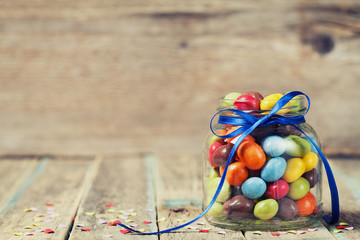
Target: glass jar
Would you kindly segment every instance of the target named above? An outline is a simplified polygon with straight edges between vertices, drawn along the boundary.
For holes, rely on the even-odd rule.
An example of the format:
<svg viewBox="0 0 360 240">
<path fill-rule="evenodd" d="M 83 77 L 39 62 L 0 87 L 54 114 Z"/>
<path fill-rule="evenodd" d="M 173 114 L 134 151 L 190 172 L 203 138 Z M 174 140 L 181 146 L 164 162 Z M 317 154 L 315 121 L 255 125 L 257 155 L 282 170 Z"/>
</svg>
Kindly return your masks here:
<svg viewBox="0 0 360 240">
<path fill-rule="evenodd" d="M 285 124 L 276 121 L 256 127 L 240 144 L 236 142 L 242 133 L 238 130 L 243 126 L 221 123 L 214 124 L 212 128 L 216 135 L 211 130 L 206 139 L 203 153 L 204 171 L 203 210 L 211 203 L 217 190 L 223 174 L 226 168 L 225 180 L 216 200 L 205 216 L 210 224 L 220 227 L 238 230 L 286 230 L 299 228 L 311 225 L 321 217 L 323 212 L 321 181 L 321 161 L 316 149 L 311 142 L 313 142 L 320 148 L 318 137 L 312 127 L 305 122 L 293 124 Z M 278 98 L 264 98 L 256 98 L 256 107 L 252 107 L 254 99 L 242 99 L 238 100 L 221 98 L 218 109 L 218 115 L 243 120 L 243 116 L 235 111 L 239 109 L 260 119 L 268 115 Z M 300 117 L 308 111 L 307 102 L 305 96 L 299 95 L 287 102 L 272 118 L 285 118 Z M 236 148 L 232 158 L 227 162 L 232 148 Z M 235 136 L 223 137 L 234 132 Z"/>
</svg>

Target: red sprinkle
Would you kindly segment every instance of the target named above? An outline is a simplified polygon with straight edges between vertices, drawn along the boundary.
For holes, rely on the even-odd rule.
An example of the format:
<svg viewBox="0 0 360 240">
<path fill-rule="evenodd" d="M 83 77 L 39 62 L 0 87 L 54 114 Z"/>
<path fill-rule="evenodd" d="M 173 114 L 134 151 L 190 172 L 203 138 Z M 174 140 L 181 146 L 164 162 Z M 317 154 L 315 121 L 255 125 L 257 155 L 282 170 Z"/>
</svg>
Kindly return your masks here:
<svg viewBox="0 0 360 240">
<path fill-rule="evenodd" d="M 50 229 L 46 229 L 44 232 L 47 234 L 54 233 L 54 231 Z"/>
<path fill-rule="evenodd" d="M 338 226 L 337 225 L 337 229 L 345 229 L 347 227 L 345 226 L 340 226 L 342 225 Z"/>
<path fill-rule="evenodd" d="M 121 233 L 125 234 L 130 232 L 130 230 L 126 229 L 124 230 L 120 230 Z"/>
<path fill-rule="evenodd" d="M 144 224 L 150 224 L 152 222 L 150 221 L 143 221 Z"/>
<path fill-rule="evenodd" d="M 208 233 L 210 231 L 208 230 L 200 229 L 200 232 Z"/>
<path fill-rule="evenodd" d="M 90 231 L 90 228 L 82 228 L 81 231 Z"/>
<path fill-rule="evenodd" d="M 271 233 L 271 235 L 275 236 L 279 236 L 281 234 L 279 233 Z"/>
<path fill-rule="evenodd" d="M 54 206 L 54 203 L 46 203 L 46 206 Z"/>
<path fill-rule="evenodd" d="M 115 205 L 113 203 L 109 203 L 104 206 L 108 207 L 113 207 Z"/>
<path fill-rule="evenodd" d="M 116 223 L 114 222 L 109 222 L 108 225 L 111 226 L 116 226 Z"/>
</svg>

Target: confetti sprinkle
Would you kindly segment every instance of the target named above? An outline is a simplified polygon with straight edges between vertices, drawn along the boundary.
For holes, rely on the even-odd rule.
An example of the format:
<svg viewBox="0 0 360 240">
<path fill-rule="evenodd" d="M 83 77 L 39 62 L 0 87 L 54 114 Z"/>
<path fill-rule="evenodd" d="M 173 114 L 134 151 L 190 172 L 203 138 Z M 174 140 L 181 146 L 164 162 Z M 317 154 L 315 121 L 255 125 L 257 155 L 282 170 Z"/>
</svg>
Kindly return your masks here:
<svg viewBox="0 0 360 240">
<path fill-rule="evenodd" d="M 58 228 L 66 228 L 68 226 L 64 224 L 60 224 L 59 223 Z"/>
<path fill-rule="evenodd" d="M 37 223 L 33 223 L 32 226 L 41 226 L 41 224 Z"/>
<path fill-rule="evenodd" d="M 19 233 L 14 233 L 14 236 L 21 236 L 25 235 L 21 232 L 17 232 Z"/>
<path fill-rule="evenodd" d="M 84 227 L 86 225 L 79 223 L 75 226 L 78 227 Z"/>
<path fill-rule="evenodd" d="M 117 213 L 122 214 L 124 213 L 124 210 L 121 210 L 117 211 Z"/>
<path fill-rule="evenodd" d="M 36 217 L 40 217 L 38 218 L 42 217 L 46 217 L 45 216 L 44 214 L 38 214 L 36 215 L 34 216 Z"/>
<path fill-rule="evenodd" d="M 119 216 L 119 218 L 124 220 L 128 219 L 128 216 Z"/>
<path fill-rule="evenodd" d="M 337 230 L 332 231 L 335 233 L 342 233 L 344 231 L 342 230 L 337 229 Z"/>
<path fill-rule="evenodd" d="M 195 226 L 190 226 L 187 228 L 194 230 L 198 230 L 199 228 Z"/>
<path fill-rule="evenodd" d="M 33 236 L 33 233 L 29 232 L 25 232 L 24 235 L 27 236 Z"/>
<path fill-rule="evenodd" d="M 90 231 L 90 228 L 82 228 L 81 231 Z"/>
<path fill-rule="evenodd" d="M 345 229 L 347 227 L 343 226 L 337 226 L 337 229 Z"/>
<path fill-rule="evenodd" d="M 178 222 L 185 222 L 187 220 L 178 218 L 175 220 Z"/>
<path fill-rule="evenodd" d="M 36 222 L 43 222 L 43 219 L 41 218 L 35 217 L 34 220 Z"/>
<path fill-rule="evenodd" d="M 136 210 L 132 209 L 129 209 L 125 211 L 127 212 L 131 213 L 129 212 L 134 212 Z"/>
<path fill-rule="evenodd" d="M 27 212 L 31 212 L 33 211 L 29 208 L 25 208 L 24 210 L 25 214 Z"/>
<path fill-rule="evenodd" d="M 279 233 L 271 233 L 272 236 L 279 236 L 281 234 Z"/>
<path fill-rule="evenodd" d="M 296 234 L 298 232 L 295 230 L 291 230 L 287 231 L 287 233 Z"/>
<path fill-rule="evenodd" d="M 113 209 L 109 209 L 105 211 L 108 213 L 114 213 L 116 211 Z"/>
<path fill-rule="evenodd" d="M 144 232 L 146 230 L 142 228 L 138 229 L 135 229 L 140 232 Z"/>
<path fill-rule="evenodd" d="M 204 233 L 208 233 L 210 231 L 207 229 L 199 229 L 199 231 Z"/>
<path fill-rule="evenodd" d="M 45 231 L 41 229 L 37 229 L 34 231 L 39 232 L 43 232 Z"/>
<path fill-rule="evenodd" d="M 342 226 L 348 226 L 349 224 L 345 222 L 340 222 L 339 225 Z"/>
<path fill-rule="evenodd" d="M 296 234 L 302 235 L 300 234 L 305 234 L 306 232 L 301 230 L 297 230 L 299 231 L 296 231 Z"/>
<path fill-rule="evenodd" d="M 45 219 L 47 220 L 43 220 L 48 223 L 50 222 L 53 222 L 55 220 L 51 219 Z"/>
<path fill-rule="evenodd" d="M 203 222 L 197 222 L 197 225 L 205 225 L 205 223 Z"/>
<path fill-rule="evenodd" d="M 134 216 L 138 215 L 134 212 L 129 213 L 130 216 Z"/>
<path fill-rule="evenodd" d="M 355 228 L 353 227 L 347 227 L 344 229 L 349 230 L 353 230 Z"/>
<path fill-rule="evenodd" d="M 316 228 L 308 228 L 308 231 L 313 232 L 319 230 Z"/>
<path fill-rule="evenodd" d="M 85 214 L 88 216 L 94 216 L 95 214 L 95 212 L 86 212 Z"/>
<path fill-rule="evenodd" d="M 51 234 L 55 232 L 51 229 L 46 229 L 44 232 L 47 234 Z"/>
<path fill-rule="evenodd" d="M 46 203 L 46 206 L 54 206 L 54 203 Z"/>
<path fill-rule="evenodd" d="M 107 222 L 105 219 L 99 218 L 98 221 L 99 224 L 106 224 Z"/>
<path fill-rule="evenodd" d="M 130 219 L 126 219 L 125 222 L 127 223 L 134 222 L 134 220 Z"/>
<path fill-rule="evenodd" d="M 34 207 L 32 207 L 29 209 L 33 212 L 39 211 L 38 210 L 38 209 Z"/>
<path fill-rule="evenodd" d="M 260 235 L 263 233 L 260 231 L 254 231 L 253 234 Z"/>
<path fill-rule="evenodd" d="M 222 235 L 226 235 L 226 232 L 224 231 L 218 231 L 217 234 Z"/>
<path fill-rule="evenodd" d="M 24 229 L 32 229 L 32 226 L 25 226 Z"/>
<path fill-rule="evenodd" d="M 150 224 L 152 222 L 150 221 L 143 221 L 144 224 Z"/>
<path fill-rule="evenodd" d="M 48 207 L 48 211 L 54 211 L 56 209 L 53 207 Z"/>
<path fill-rule="evenodd" d="M 115 226 L 119 223 L 121 223 L 121 221 L 117 220 L 113 221 L 108 223 L 109 226 Z"/>
<path fill-rule="evenodd" d="M 120 230 L 121 233 L 125 234 L 130 232 L 130 230 L 126 229 L 124 230 Z"/>
<path fill-rule="evenodd" d="M 135 224 L 130 224 L 130 227 L 134 227 L 132 228 L 138 227 L 138 224 L 134 223 Z"/>
<path fill-rule="evenodd" d="M 166 217 L 161 217 L 159 220 L 158 218 L 158 222 L 164 222 L 166 219 Z"/>
<path fill-rule="evenodd" d="M 104 206 L 108 207 L 113 207 L 115 205 L 113 203 L 109 203 Z"/>
<path fill-rule="evenodd" d="M 112 238 L 112 235 L 110 234 L 104 234 L 103 237 L 106 238 Z"/>
</svg>

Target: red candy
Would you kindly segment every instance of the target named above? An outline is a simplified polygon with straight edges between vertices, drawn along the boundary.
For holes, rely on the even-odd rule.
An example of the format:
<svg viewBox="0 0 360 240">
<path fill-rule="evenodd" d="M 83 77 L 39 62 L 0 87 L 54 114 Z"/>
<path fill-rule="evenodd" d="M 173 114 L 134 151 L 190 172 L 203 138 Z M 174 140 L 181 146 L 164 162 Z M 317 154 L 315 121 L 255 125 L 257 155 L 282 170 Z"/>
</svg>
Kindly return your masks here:
<svg viewBox="0 0 360 240">
<path fill-rule="evenodd" d="M 266 191 L 265 194 L 266 197 L 272 198 L 276 200 L 280 199 L 286 196 L 286 195 L 289 191 L 289 187 L 288 183 L 283 180 L 278 180 L 268 186 Z"/>
<path fill-rule="evenodd" d="M 210 147 L 209 151 L 209 155 L 208 159 L 211 166 L 215 168 L 218 166 L 215 163 L 214 165 L 213 159 L 213 155 L 215 151 L 218 147 L 222 146 L 223 145 L 219 142 L 214 142 Z"/>
<path fill-rule="evenodd" d="M 242 95 L 237 98 L 237 99 L 234 103 L 235 106 L 240 110 L 258 110 L 259 108 L 259 101 L 254 97 L 250 95 Z"/>
</svg>

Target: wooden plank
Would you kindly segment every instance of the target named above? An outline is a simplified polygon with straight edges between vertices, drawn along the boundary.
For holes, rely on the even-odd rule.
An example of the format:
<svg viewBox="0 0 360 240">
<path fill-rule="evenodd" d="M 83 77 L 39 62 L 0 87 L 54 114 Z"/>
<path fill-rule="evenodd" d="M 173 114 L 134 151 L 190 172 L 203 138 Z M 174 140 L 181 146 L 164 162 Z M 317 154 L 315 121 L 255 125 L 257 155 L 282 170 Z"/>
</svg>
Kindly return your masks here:
<svg viewBox="0 0 360 240">
<path fill-rule="evenodd" d="M 34 169 L 39 166 L 39 163 L 35 157 L 13 158 L 15 157 L 1 157 L 0 160 L 0 207 L 0 218 L 6 211 L 6 209 L 11 208 L 17 197 L 16 192 L 19 191 L 20 193 L 22 188 L 26 188 L 28 183 L 30 183 L 32 179 L 30 175 L 35 172 L 38 172 Z"/>
<path fill-rule="evenodd" d="M 359 158 L 354 158 L 350 159 L 344 158 L 337 158 L 335 159 L 331 159 L 331 164 L 334 175 L 335 176 L 339 192 L 340 204 L 340 222 L 344 222 L 349 224 L 348 228 L 353 226 L 354 230 L 350 231 L 345 230 L 340 233 L 334 233 L 338 225 L 328 226 L 329 230 L 334 236 L 336 239 L 343 240 L 353 240 L 360 239 L 360 220 L 359 216 L 360 202 L 360 180 L 359 175 L 360 163 Z M 327 210 L 330 211 L 330 196 L 328 184 L 325 180 L 323 185 L 324 193 L 324 203 Z"/>
<path fill-rule="evenodd" d="M 104 219 L 108 223 L 118 220 L 127 225 L 136 224 L 133 228 L 138 229 L 143 229 L 147 232 L 157 231 L 156 220 L 155 197 L 152 177 L 150 171 L 151 167 L 146 159 L 143 159 L 141 155 L 132 155 L 128 156 L 120 155 L 105 158 L 100 167 L 97 175 L 93 182 L 86 183 L 91 187 L 89 192 L 84 198 L 79 208 L 75 221 L 73 230 L 70 235 L 70 240 L 85 239 L 103 239 L 103 235 L 111 235 L 115 239 L 144 239 L 144 236 L 120 233 L 120 226 L 110 226 L 106 223 L 102 223 Z M 157 235 L 145 237 L 148 239 L 158 239 Z M 89 228 L 92 230 L 88 232 L 81 231 L 81 228 Z M 108 203 L 113 203 L 114 207 L 106 207 Z M 144 224 L 143 221 L 151 221 L 151 224 Z M 135 213 L 137 216 L 130 216 Z M 127 216 L 129 219 L 122 219 Z M 133 212 L 128 210 L 133 208 Z M 84 227 L 76 227 L 79 225 Z"/>
<path fill-rule="evenodd" d="M 152 157 L 157 166 L 155 174 L 157 178 L 156 183 L 158 219 L 165 218 L 167 219 L 158 223 L 159 230 L 163 230 L 181 225 L 194 219 L 202 212 L 201 203 L 202 205 L 202 181 L 201 158 L 197 155 L 189 155 L 183 154 L 181 155 L 160 155 L 158 159 L 153 155 L 148 157 Z M 211 228 L 208 233 L 202 233 L 198 230 L 189 229 L 186 227 L 173 233 L 163 234 L 159 238 L 164 239 L 218 239 L 222 237 L 228 239 L 245 239 L 241 231 L 226 230 L 212 226 L 202 217 L 200 220 L 190 225 L 202 229 Z M 219 231 L 226 231 L 226 237 L 218 234 Z M 199 222 L 206 225 L 198 225 Z"/>
<path fill-rule="evenodd" d="M 299 89 L 310 95 L 313 107 L 306 118 L 312 124 L 325 144 L 326 151 L 330 153 L 359 154 L 359 142 L 360 128 L 354 128 L 360 113 L 357 109 L 359 100 L 360 53 L 358 0 L 304 1 L 250 1 L 183 1 L 171 2 L 164 0 L 135 1 L 117 0 L 100 1 L 90 0 L 52 2 L 19 0 L 15 1 L 0 1 L 0 52 L 1 56 L 0 75 L 0 108 L 2 133 L 6 138 L 0 148 L 0 152 L 27 152 L 68 154 L 105 152 L 109 153 L 145 151 L 165 151 L 198 153 L 211 116 L 215 111 L 218 98 L 231 91 L 257 90 L 265 94 Z M 128 135 L 128 129 L 133 129 L 132 134 Z"/>
<path fill-rule="evenodd" d="M 94 162 L 92 157 L 84 158 L 66 158 L 60 157 L 56 159 L 46 158 L 42 159 L 35 175 L 25 189 L 21 191 L 12 208 L 8 209 L 6 213 L 0 218 L 0 239 L 28 239 L 28 236 L 18 237 L 13 234 L 20 233 L 31 232 L 36 239 L 62 239 L 66 238 L 77 209 L 79 205 L 83 190 L 84 183 L 89 180 L 93 170 Z M 37 232 L 36 229 L 51 229 L 55 231 L 53 234 L 47 234 L 43 232 Z M 54 206 L 46 206 L 50 203 L 54 204 Z M 43 213 L 44 217 L 36 216 Z"/>
</svg>

